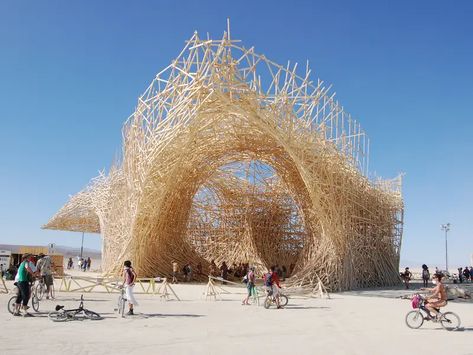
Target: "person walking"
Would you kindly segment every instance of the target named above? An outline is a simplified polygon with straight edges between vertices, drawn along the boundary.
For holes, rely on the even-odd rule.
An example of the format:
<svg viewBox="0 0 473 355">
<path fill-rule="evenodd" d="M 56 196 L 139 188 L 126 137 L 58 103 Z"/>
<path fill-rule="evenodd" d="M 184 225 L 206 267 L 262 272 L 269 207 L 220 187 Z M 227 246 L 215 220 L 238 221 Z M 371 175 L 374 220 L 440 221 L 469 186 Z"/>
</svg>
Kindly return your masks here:
<svg viewBox="0 0 473 355">
<path fill-rule="evenodd" d="M 134 315 L 134 306 L 137 306 L 138 304 L 134 296 L 134 292 L 133 292 L 136 279 L 137 279 L 137 275 L 135 271 L 132 267 L 131 261 L 128 260 L 124 262 L 123 282 L 122 287 L 125 287 L 126 293 L 129 309 L 127 315 Z"/>
<path fill-rule="evenodd" d="M 91 263 L 91 259 L 89 256 L 87 259 L 87 271 L 90 271 Z"/>
<path fill-rule="evenodd" d="M 422 267 L 423 270 L 422 271 L 423 287 L 428 287 L 428 283 L 430 278 L 430 273 L 428 268 L 426 264 L 423 264 Z"/>
<path fill-rule="evenodd" d="M 255 294 L 255 268 L 253 267 L 252 266 L 246 275 L 247 292 L 248 291 L 246 298 L 242 301 L 242 305 L 250 305 L 249 300 L 251 296 Z"/>
</svg>

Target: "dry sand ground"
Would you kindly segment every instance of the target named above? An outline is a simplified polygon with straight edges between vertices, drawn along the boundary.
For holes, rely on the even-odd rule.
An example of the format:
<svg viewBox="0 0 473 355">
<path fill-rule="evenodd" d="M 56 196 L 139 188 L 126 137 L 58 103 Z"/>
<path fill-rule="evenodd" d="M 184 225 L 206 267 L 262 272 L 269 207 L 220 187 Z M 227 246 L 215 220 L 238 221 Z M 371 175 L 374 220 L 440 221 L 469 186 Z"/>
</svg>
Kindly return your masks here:
<svg viewBox="0 0 473 355">
<path fill-rule="evenodd" d="M 224 295 L 222 301 L 206 301 L 201 298 L 205 285 L 186 285 L 180 284 L 173 287 L 183 301 L 160 301 L 158 296 L 138 294 L 139 306 L 134 317 L 120 318 L 113 312 L 118 295 L 98 292 L 85 294 L 85 307 L 102 314 L 106 319 L 99 321 L 78 321 L 63 323 L 54 323 L 48 319 L 47 314 L 57 303 L 72 307 L 77 306 L 80 293 L 57 293 L 57 301 L 43 301 L 40 306 L 43 313 L 36 314 L 35 318 L 15 318 L 7 312 L 6 304 L 11 295 L 0 294 L 0 354 L 26 354 L 29 350 L 36 354 L 252 354 L 410 354 L 473 354 L 473 303 L 450 302 L 446 309 L 459 313 L 464 330 L 447 333 L 439 324 L 426 322 L 420 330 L 411 330 L 404 324 L 404 316 L 410 309 L 410 302 L 396 297 L 407 292 L 400 290 L 381 290 L 333 294 L 331 299 L 315 299 L 292 297 L 286 309 L 280 310 L 241 305 L 242 288 L 225 287 L 237 293 Z"/>
</svg>

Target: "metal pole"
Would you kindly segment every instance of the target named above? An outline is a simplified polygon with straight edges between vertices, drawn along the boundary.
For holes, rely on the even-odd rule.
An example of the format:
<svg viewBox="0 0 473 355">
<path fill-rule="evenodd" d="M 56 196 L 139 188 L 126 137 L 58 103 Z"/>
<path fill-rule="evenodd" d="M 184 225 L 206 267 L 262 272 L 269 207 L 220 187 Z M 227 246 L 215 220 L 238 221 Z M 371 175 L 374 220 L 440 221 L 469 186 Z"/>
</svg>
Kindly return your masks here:
<svg viewBox="0 0 473 355">
<path fill-rule="evenodd" d="M 446 256 L 445 254 L 446 258 L 446 270 L 448 274 L 448 245 L 447 240 L 448 228 L 446 228 L 445 231 L 445 250 Z"/>
<path fill-rule="evenodd" d="M 82 240 L 81 245 L 80 258 L 82 258 L 83 254 L 83 250 L 84 236 L 84 232 L 82 232 Z"/>
<path fill-rule="evenodd" d="M 451 223 L 441 224 L 441 228 L 445 233 L 445 249 L 446 267 L 446 271 L 448 274 L 448 232 L 450 229 Z"/>
</svg>

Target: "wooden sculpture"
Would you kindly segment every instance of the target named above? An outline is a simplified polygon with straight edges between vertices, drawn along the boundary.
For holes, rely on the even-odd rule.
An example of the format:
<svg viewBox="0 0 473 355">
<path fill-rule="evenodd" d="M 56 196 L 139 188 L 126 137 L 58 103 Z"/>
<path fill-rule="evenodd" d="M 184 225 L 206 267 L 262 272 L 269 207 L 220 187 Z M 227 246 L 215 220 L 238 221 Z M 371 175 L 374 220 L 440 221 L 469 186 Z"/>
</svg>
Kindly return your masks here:
<svg viewBox="0 0 473 355">
<path fill-rule="evenodd" d="M 232 40 L 227 30 L 221 40 L 202 39 L 195 33 L 175 60 L 157 75 L 138 101 L 136 110 L 123 127 L 123 149 L 121 157 L 108 174 L 102 173 L 83 190 L 71 198 L 43 228 L 102 234 L 103 242 L 103 273 L 118 274 L 124 260 L 131 259 L 140 277 L 171 276 L 173 260 L 181 264 L 202 265 L 203 274 L 207 275 L 210 261 L 233 263 L 248 262 L 261 272 L 273 264 L 285 265 L 291 275 L 288 284 L 316 287 L 321 282 L 329 291 L 394 284 L 399 281 L 398 270 L 403 218 L 403 203 L 401 193 L 401 176 L 393 180 L 368 179 L 369 140 L 358 122 L 345 112 L 322 80 L 311 81 L 309 67 L 301 77 L 295 65 L 281 66 Z"/>
</svg>

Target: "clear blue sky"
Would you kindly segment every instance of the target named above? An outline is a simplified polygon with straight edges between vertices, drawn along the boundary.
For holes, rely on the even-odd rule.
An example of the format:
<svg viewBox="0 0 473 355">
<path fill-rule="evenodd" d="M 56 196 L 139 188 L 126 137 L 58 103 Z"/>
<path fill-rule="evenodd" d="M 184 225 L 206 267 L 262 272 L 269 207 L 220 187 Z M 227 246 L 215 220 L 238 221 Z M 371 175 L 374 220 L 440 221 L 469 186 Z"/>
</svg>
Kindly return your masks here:
<svg viewBox="0 0 473 355">
<path fill-rule="evenodd" d="M 233 37 L 280 63 L 309 61 L 317 76 L 333 84 L 343 106 L 359 119 L 371 138 L 371 170 L 388 178 L 405 171 L 405 230 L 402 252 L 402 264 L 428 263 L 433 266 L 444 266 L 444 239 L 439 225 L 448 221 L 453 224 L 449 239 L 450 265 L 468 265 L 473 250 L 473 166 L 472 112 L 473 94 L 473 1 L 461 1 L 248 1 L 0 1 L 0 243 L 80 245 L 79 233 L 47 231 L 39 229 L 67 200 L 69 195 L 81 190 L 99 170 L 108 167 L 121 146 L 121 127 L 126 118 L 133 112 L 137 99 L 155 75 L 175 57 L 195 30 L 219 39 L 226 27 L 226 18 L 231 17 Z M 87 234 L 86 247 L 100 248 L 100 236 Z"/>
</svg>

